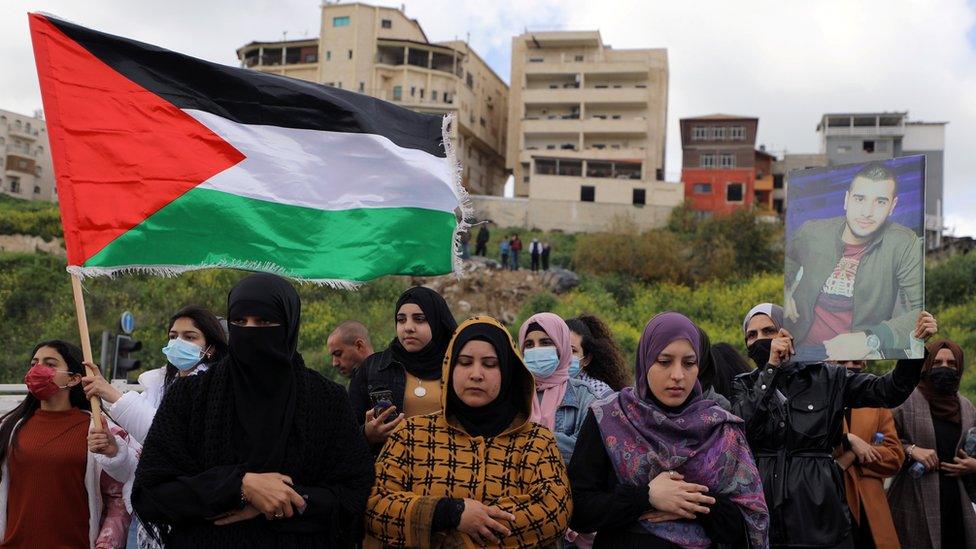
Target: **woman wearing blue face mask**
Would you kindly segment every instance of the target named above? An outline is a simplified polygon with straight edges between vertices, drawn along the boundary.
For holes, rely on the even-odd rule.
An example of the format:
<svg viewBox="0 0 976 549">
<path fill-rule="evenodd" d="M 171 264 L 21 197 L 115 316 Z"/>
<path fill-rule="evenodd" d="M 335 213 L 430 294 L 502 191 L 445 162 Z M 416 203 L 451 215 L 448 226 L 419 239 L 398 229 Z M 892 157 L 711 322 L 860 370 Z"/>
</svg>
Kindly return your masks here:
<svg viewBox="0 0 976 549">
<path fill-rule="evenodd" d="M 519 343 L 526 365 L 535 377 L 536 397 L 533 402 L 532 421 L 552 429 L 564 461 L 568 464 L 572 456 L 576 440 L 590 404 L 596 400 L 596 395 L 584 381 L 570 377 L 570 371 L 573 358 L 569 328 L 563 319 L 553 313 L 537 313 L 524 322 L 519 333 Z"/>
<path fill-rule="evenodd" d="M 142 444 L 147 436 L 157 410 L 166 391 L 176 379 L 204 372 L 212 364 L 219 362 L 227 353 L 227 340 L 219 319 L 207 309 L 191 305 L 181 309 L 171 317 L 169 324 L 169 342 L 161 350 L 167 361 L 166 366 L 142 373 L 137 380 L 144 389 L 142 392 L 130 391 L 123 394 L 99 374 L 83 377 L 86 396 L 98 395 L 106 404 L 106 409 L 120 426 L 129 433 L 128 444 L 115 440 L 106 440 L 106 444 L 95 452 L 95 459 L 109 475 L 124 484 L 123 494 L 127 510 L 132 513 L 131 500 L 132 483 Z M 158 546 L 137 521 L 133 519 L 133 534 L 140 548 L 150 548 Z"/>
</svg>

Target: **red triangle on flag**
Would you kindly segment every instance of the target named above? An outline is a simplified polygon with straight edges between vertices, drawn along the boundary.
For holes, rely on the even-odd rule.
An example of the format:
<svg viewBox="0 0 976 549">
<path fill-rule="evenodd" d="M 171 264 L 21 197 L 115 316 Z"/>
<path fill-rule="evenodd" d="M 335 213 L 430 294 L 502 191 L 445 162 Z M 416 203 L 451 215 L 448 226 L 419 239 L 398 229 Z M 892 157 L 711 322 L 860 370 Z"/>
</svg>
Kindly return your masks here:
<svg viewBox="0 0 976 549">
<path fill-rule="evenodd" d="M 202 182 L 243 160 L 243 154 L 212 131 L 172 104 L 118 73 L 58 29 L 43 15 L 29 14 L 30 26 L 51 150 L 69 265 L 81 265 L 113 240 Z"/>
</svg>

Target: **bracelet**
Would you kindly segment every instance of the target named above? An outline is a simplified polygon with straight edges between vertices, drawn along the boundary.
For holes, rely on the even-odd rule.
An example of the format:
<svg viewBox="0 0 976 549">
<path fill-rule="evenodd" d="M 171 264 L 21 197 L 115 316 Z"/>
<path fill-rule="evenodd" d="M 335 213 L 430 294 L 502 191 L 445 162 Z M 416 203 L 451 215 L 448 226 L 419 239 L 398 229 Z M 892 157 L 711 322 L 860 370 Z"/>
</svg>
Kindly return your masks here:
<svg viewBox="0 0 976 549">
<path fill-rule="evenodd" d="M 917 446 L 915 444 L 911 444 L 906 450 L 905 452 L 908 457 L 914 460 L 915 459 L 912 454 L 913 449 Z"/>
<path fill-rule="evenodd" d="M 247 497 L 246 497 L 243 489 L 242 487 L 240 494 L 239 509 L 243 509 L 249 505 L 249 501 Z"/>
</svg>

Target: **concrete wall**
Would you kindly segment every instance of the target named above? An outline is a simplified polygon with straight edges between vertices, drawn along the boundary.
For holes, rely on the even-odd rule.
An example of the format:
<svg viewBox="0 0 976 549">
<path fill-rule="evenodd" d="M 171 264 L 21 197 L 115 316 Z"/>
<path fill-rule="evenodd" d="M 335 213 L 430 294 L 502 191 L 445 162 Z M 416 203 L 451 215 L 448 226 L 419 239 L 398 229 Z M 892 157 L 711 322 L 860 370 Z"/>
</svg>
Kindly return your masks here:
<svg viewBox="0 0 976 549">
<path fill-rule="evenodd" d="M 549 231 L 557 230 L 571 233 L 604 231 L 609 229 L 615 220 L 623 218 L 631 221 L 641 230 L 664 227 L 674 206 L 654 205 L 638 206 L 606 203 L 553 200 L 543 200 L 528 198 L 507 198 L 477 195 L 471 197 L 474 205 L 476 220 L 489 220 L 501 227 L 517 227 Z"/>
<path fill-rule="evenodd" d="M 42 252 L 64 257 L 66 254 L 62 239 L 56 238 L 49 242 L 40 237 L 20 234 L 14 235 L 0 235 L 0 251 L 9 252 L 31 253 Z"/>
</svg>

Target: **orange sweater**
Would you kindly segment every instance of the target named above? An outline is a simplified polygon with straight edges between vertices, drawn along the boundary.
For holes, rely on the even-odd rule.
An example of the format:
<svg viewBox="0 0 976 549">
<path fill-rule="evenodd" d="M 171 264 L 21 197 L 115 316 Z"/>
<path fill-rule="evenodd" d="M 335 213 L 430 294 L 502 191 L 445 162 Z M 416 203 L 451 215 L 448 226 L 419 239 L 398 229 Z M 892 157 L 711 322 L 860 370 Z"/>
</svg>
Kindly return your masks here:
<svg viewBox="0 0 976 549">
<path fill-rule="evenodd" d="M 89 506 L 85 482 L 87 458 L 87 438 L 90 416 L 81 410 L 72 409 L 64 412 L 47 412 L 39 409 L 18 429 L 8 458 L 9 484 L 6 537 L 0 546 L 5 547 L 89 548 Z"/>
</svg>

